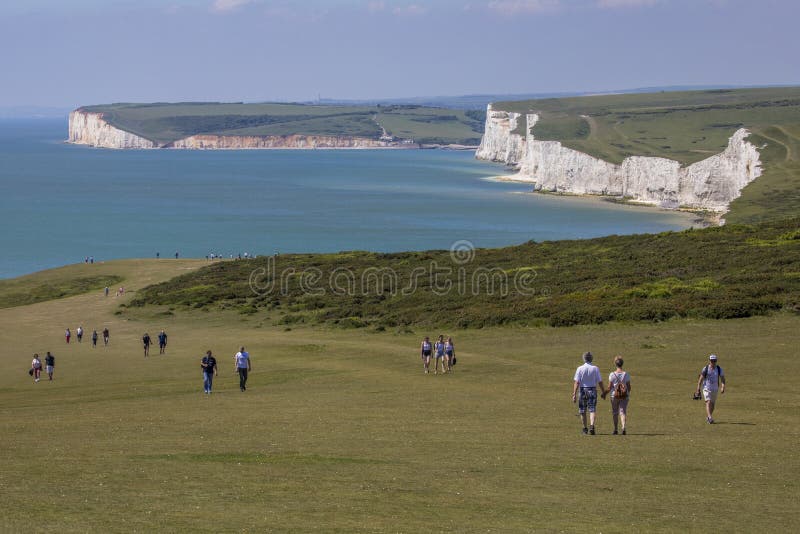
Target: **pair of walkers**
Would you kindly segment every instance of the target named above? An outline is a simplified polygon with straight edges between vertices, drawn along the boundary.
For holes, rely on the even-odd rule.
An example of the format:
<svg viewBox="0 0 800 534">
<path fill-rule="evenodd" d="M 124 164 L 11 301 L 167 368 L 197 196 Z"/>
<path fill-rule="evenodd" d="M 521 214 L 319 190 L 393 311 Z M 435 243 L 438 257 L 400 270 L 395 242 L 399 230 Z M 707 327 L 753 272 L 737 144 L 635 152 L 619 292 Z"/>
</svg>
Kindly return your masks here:
<svg viewBox="0 0 800 534">
<path fill-rule="evenodd" d="M 611 404 L 614 427 L 613 435 L 627 434 L 627 408 L 631 390 L 630 375 L 623 369 L 624 361 L 621 356 L 616 356 L 614 360 L 615 370 L 609 376 L 609 389 L 605 389 L 599 369 L 593 362 L 593 355 L 587 351 L 583 356 L 584 365 L 577 367 L 573 381 L 572 403 L 577 402 L 583 426 L 582 433 L 592 435 L 596 433 L 595 429 L 597 394 L 597 389 L 599 385 L 601 398 L 605 400 L 606 396 L 611 392 Z"/>
<path fill-rule="evenodd" d="M 149 355 L 150 346 L 152 345 L 152 339 L 146 331 L 142 338 L 143 347 L 144 353 L 144 357 L 148 357 Z M 167 335 L 163 329 L 158 335 L 158 339 L 160 354 L 165 354 L 165 350 L 167 343 Z"/>
<path fill-rule="evenodd" d="M 204 386 L 204 394 L 212 394 L 213 378 L 218 375 L 217 363 L 216 359 L 213 355 L 211 350 L 207 350 L 206 354 L 201 360 L 201 366 L 203 374 Z M 252 370 L 249 354 L 243 345 L 234 357 L 235 363 L 235 369 L 239 376 L 240 391 L 245 392 L 249 372 Z"/>
<path fill-rule="evenodd" d="M 33 378 L 35 382 L 39 382 L 42 368 L 42 363 L 37 352 L 33 356 L 29 373 Z M 55 362 L 54 356 L 48 351 L 45 360 L 45 368 L 50 381 L 52 381 L 53 377 Z"/>
<path fill-rule="evenodd" d="M 441 364 L 441 373 L 454 372 L 453 368 L 456 363 L 454 344 L 451 336 L 445 342 L 444 335 L 440 335 L 435 343 L 432 344 L 428 335 L 422 340 L 420 352 L 425 374 L 429 374 L 429 368 L 432 356 L 434 359 L 434 374 L 438 374 Z"/>
</svg>

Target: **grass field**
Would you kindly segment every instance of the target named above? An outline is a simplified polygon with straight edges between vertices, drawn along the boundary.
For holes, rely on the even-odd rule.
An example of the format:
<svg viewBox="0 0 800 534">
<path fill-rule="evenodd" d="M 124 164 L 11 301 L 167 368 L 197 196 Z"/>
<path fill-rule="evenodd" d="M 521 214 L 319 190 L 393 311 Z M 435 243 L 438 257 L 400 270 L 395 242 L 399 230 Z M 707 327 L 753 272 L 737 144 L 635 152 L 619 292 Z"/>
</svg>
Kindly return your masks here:
<svg viewBox="0 0 800 534">
<path fill-rule="evenodd" d="M 418 143 L 478 145 L 485 121 L 479 112 L 445 109 L 410 105 L 400 106 L 341 106 L 288 104 L 194 103 L 156 104 L 119 104 L 88 106 L 80 108 L 87 111 L 103 113 L 105 120 L 116 127 L 133 133 L 162 145 L 196 134 L 210 134 L 236 136 L 264 136 L 309 135 L 351 136 L 378 139 L 385 132 L 397 138 L 413 140 Z"/>
<path fill-rule="evenodd" d="M 619 165 L 627 156 L 656 156 L 672 159 L 688 165 L 720 152 L 727 146 L 728 139 L 738 128 L 745 127 L 751 131 L 750 141 L 760 148 L 763 175 L 743 189 L 741 197 L 732 203 L 725 220 L 734 223 L 750 223 L 796 215 L 800 208 L 800 87 L 781 88 L 733 89 L 590 96 L 495 103 L 494 109 L 525 113 L 537 112 L 541 118 L 531 131 L 538 140 L 559 140 L 566 146 Z M 521 120 L 517 133 L 524 134 L 527 125 Z"/>
<path fill-rule="evenodd" d="M 791 370 L 800 340 L 800 318 L 788 314 L 724 321 L 679 320 L 653 324 L 612 324 L 563 328 L 507 328 L 441 332 L 455 337 L 459 362 L 454 375 L 423 375 L 417 352 L 421 336 L 441 333 L 433 329 L 400 334 L 307 327 L 290 330 L 271 326 L 256 316 L 195 310 L 172 315 L 148 308 L 116 312 L 145 285 L 173 277 L 205 262 L 144 260 L 70 267 L 69 276 L 119 275 L 128 295 L 104 298 L 101 291 L 1 310 L 0 402 L 3 468 L 0 473 L 0 530 L 9 532 L 268 531 L 514 532 L 529 531 L 789 531 L 800 517 L 796 507 L 800 461 L 796 452 L 800 400 Z M 582 352 L 591 349 L 605 375 L 614 353 L 624 354 L 633 385 L 628 436 L 611 436 L 608 404 L 599 407 L 598 436 L 581 436 L 570 396 L 572 375 Z M 706 425 L 701 404 L 689 400 L 699 370 L 711 350 L 719 354 L 730 387 L 718 404 L 717 425 Z M 62 330 L 82 324 L 88 331 L 109 326 L 112 340 L 108 348 L 63 343 Z M 56 354 L 56 381 L 34 384 L 26 372 L 33 352 Z M 251 351 L 254 369 L 247 393 L 238 392 L 231 356 L 241 343 Z M 198 359 L 207 348 L 213 350 L 222 364 L 212 397 L 203 395 Z M 142 357 L 139 339 L 145 330 L 153 334 L 164 327 L 171 337 L 167 356 Z"/>
</svg>

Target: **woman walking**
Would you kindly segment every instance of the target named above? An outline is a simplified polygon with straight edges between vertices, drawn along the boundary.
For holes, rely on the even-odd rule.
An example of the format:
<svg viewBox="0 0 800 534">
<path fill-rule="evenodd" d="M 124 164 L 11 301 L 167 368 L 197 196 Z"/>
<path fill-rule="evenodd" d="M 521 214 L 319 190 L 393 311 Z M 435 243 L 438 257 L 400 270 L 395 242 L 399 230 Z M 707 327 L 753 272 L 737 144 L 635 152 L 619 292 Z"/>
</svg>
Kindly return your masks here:
<svg viewBox="0 0 800 534">
<path fill-rule="evenodd" d="M 452 373 L 454 370 L 454 366 L 456 361 L 454 345 L 453 342 L 452 337 L 448 337 L 448 338 L 445 344 L 445 353 L 449 371 Z"/>
<path fill-rule="evenodd" d="M 70 343 L 71 333 L 69 328 L 66 328 L 65 333 L 65 340 L 68 345 Z"/>
<path fill-rule="evenodd" d="M 438 374 L 439 362 L 441 362 L 442 375 L 447 372 L 447 364 L 445 356 L 445 349 L 444 336 L 440 335 L 437 341 L 434 345 L 434 359 L 435 370 L 434 374 Z"/>
<path fill-rule="evenodd" d="M 431 356 L 432 350 L 432 346 L 427 335 L 421 343 L 421 358 L 423 362 L 424 368 L 424 373 L 427 374 L 429 373 L 429 367 Z"/>
<path fill-rule="evenodd" d="M 622 435 L 626 434 L 627 409 L 631 388 L 629 374 L 623 370 L 623 366 L 624 362 L 622 357 L 618 355 L 614 360 L 614 364 L 616 368 L 609 376 L 609 389 L 611 392 L 611 403 L 614 429 L 613 434 L 617 436 L 620 425 Z"/>
<path fill-rule="evenodd" d="M 35 353 L 31 364 L 32 371 L 32 375 L 35 383 L 40 381 L 40 377 L 42 365 L 41 361 L 39 357 L 38 353 Z"/>
</svg>

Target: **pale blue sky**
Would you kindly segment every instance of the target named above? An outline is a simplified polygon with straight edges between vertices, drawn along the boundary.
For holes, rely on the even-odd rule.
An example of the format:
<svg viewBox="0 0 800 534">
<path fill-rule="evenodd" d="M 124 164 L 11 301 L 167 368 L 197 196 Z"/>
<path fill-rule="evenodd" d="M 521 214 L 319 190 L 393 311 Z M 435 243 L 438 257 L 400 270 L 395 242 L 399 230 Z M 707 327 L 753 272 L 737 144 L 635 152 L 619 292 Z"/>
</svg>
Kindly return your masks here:
<svg viewBox="0 0 800 534">
<path fill-rule="evenodd" d="M 346 99 L 472 94 L 599 91 L 648 86 L 800 84 L 800 49 L 796 36 L 800 12 L 798 0 L 327 0 L 286 1 L 277 0 L 1 0 L 0 11 L 0 106 L 68 106 L 125 101 L 223 101 L 310 100 L 316 97 Z"/>
</svg>

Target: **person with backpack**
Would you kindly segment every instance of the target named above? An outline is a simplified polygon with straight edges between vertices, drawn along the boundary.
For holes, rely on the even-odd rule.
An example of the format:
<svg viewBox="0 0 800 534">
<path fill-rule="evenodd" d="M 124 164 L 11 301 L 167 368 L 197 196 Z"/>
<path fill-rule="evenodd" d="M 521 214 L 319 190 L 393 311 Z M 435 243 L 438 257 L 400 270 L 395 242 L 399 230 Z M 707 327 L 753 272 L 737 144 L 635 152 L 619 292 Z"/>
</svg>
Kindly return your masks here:
<svg viewBox="0 0 800 534">
<path fill-rule="evenodd" d="M 587 352 L 583 354 L 584 364 L 577 368 L 573 380 L 573 386 L 572 403 L 578 402 L 579 413 L 583 423 L 583 434 L 588 434 L 595 435 L 596 404 L 597 400 L 597 385 L 599 384 L 601 392 L 601 398 L 605 399 L 608 392 L 606 391 L 602 381 L 601 375 L 598 367 L 592 364 L 593 356 L 591 352 Z M 587 430 L 587 409 L 589 413 L 589 426 Z M 580 397 L 576 396 L 580 390 Z"/>
<path fill-rule="evenodd" d="M 702 369 L 698 379 L 697 388 L 694 397 L 699 399 L 702 385 L 702 392 L 706 407 L 707 423 L 714 424 L 713 414 L 718 394 L 719 393 L 725 394 L 725 376 L 723 370 L 717 363 L 718 357 L 714 354 L 709 355 L 709 363 Z"/>
<path fill-rule="evenodd" d="M 614 428 L 613 435 L 621 434 L 626 436 L 627 407 L 631 391 L 630 378 L 629 374 L 623 370 L 624 359 L 619 355 L 614 358 L 615 371 L 609 374 L 609 389 L 611 392 L 611 404 Z M 621 432 L 617 431 L 621 425 Z"/>
</svg>

